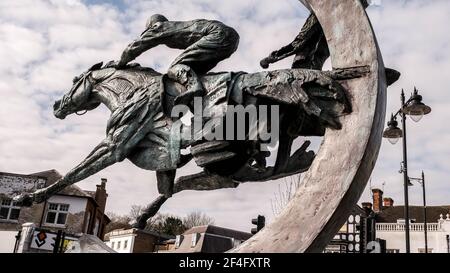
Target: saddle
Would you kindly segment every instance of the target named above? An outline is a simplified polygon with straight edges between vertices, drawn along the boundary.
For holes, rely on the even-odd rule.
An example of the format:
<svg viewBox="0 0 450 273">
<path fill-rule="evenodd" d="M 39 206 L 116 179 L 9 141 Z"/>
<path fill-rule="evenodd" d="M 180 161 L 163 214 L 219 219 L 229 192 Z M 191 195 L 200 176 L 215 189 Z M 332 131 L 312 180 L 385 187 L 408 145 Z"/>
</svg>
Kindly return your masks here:
<svg viewBox="0 0 450 273">
<path fill-rule="evenodd" d="M 181 116 L 174 116 L 172 111 L 176 105 L 175 100 L 184 90 L 184 86 L 174 81 L 166 75 L 163 75 L 163 83 L 164 89 L 161 100 L 163 108 L 164 114 L 174 120 L 178 120 L 190 110 L 197 118 L 200 114 L 203 126 L 211 120 L 219 118 L 224 120 L 230 104 L 238 104 L 235 98 L 242 100 L 242 95 L 231 94 L 236 91 L 233 89 L 234 83 L 242 73 L 223 72 L 221 73 L 211 73 L 202 77 L 201 80 L 205 90 L 204 95 L 200 101 L 194 101 L 193 105 L 181 112 L 176 112 Z M 226 175 L 234 173 L 237 170 L 259 151 L 256 147 L 257 145 L 255 141 L 206 140 L 202 138 L 190 143 L 190 151 L 197 165 L 217 174 Z M 191 135 L 195 135 L 194 128 L 191 128 Z M 254 146 L 254 149 L 248 149 Z M 197 109 L 200 105 L 201 109 Z M 194 121 L 192 117 L 192 125 Z M 227 168 L 223 168 L 224 164 Z"/>
</svg>

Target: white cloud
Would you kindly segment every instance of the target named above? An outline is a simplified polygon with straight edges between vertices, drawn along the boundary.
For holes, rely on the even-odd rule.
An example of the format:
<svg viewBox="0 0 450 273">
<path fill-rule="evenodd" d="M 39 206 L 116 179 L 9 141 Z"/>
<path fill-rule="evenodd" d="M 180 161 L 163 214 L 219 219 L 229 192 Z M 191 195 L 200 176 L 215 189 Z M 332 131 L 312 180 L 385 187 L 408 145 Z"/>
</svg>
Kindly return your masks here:
<svg viewBox="0 0 450 273">
<path fill-rule="evenodd" d="M 110 4 L 88 4 L 78 1 L 20 0 L 0 1 L 0 58 L 5 65 L 0 67 L 0 171 L 28 173 L 54 168 L 65 173 L 82 160 L 103 137 L 108 113 L 104 106 L 81 117 L 71 116 L 62 121 L 53 118 L 51 107 L 54 101 L 70 88 L 72 78 L 94 63 L 118 58 L 126 44 L 141 33 L 146 20 L 152 13 L 163 13 L 171 20 L 185 20 L 197 18 L 218 19 L 236 28 L 241 36 L 239 49 L 231 58 L 220 63 L 214 70 L 233 70 L 258 71 L 260 58 L 293 40 L 308 13 L 296 0 L 275 1 L 271 0 L 227 1 L 191 0 L 125 1 L 118 6 Z M 415 83 L 421 90 L 426 102 L 433 107 L 433 113 L 418 124 L 409 123 L 410 175 L 419 175 L 421 167 L 427 171 L 429 203 L 448 203 L 447 163 L 450 152 L 450 131 L 442 121 L 449 117 L 450 97 L 445 90 L 450 73 L 450 37 L 448 33 L 450 5 L 448 1 L 400 1 L 383 1 L 383 6 L 371 6 L 368 11 L 379 39 L 386 65 L 400 70 L 403 74 L 401 80 L 389 90 L 388 110 L 398 109 L 399 88 L 405 87 L 409 92 Z M 200 209 L 215 217 L 217 224 L 245 230 L 250 229 L 250 219 L 258 214 L 271 215 L 270 200 L 276 190 L 278 181 L 258 184 L 245 184 L 236 189 L 229 189 L 210 192 L 184 192 L 169 200 L 163 207 L 164 212 L 183 214 Z M 139 169 L 127 161 L 110 167 L 78 184 L 84 188 L 92 190 L 101 177 L 108 177 L 108 210 L 126 213 L 133 204 L 146 204 L 157 196 L 155 177 L 153 173 Z M 400 146 L 391 147 L 384 142 L 373 177 L 373 185 L 380 186 L 386 180 L 385 192 L 401 203 L 401 175 L 397 173 L 401 155 Z M 159 47 L 142 55 L 137 61 L 164 72 L 180 51 Z M 273 69 L 290 67 L 289 59 L 272 66 Z M 420 196 L 414 187 L 411 195 L 412 201 L 419 204 Z M 180 173 L 193 172 L 196 168 L 191 164 Z M 362 198 L 369 196 L 367 191 Z"/>
<path fill-rule="evenodd" d="M 450 22 L 448 15 L 450 8 L 450 1 L 383 1 L 383 7 L 369 9 L 369 13 L 377 35 L 386 65 L 400 70 L 403 74 L 398 82 L 388 90 L 388 116 L 400 107 L 400 92 L 403 87 L 408 97 L 416 84 L 423 96 L 424 102 L 433 108 L 432 113 L 416 123 L 408 119 L 407 128 L 409 175 L 418 178 L 422 169 L 426 172 L 428 203 L 433 204 L 450 204 L 448 194 L 450 190 L 448 183 L 448 156 L 450 152 L 450 131 L 443 121 L 449 118 L 450 95 L 445 89 L 450 75 L 450 39 L 447 28 Z M 399 204 L 403 204 L 403 177 L 398 172 L 402 158 L 401 142 L 394 147 L 384 140 L 373 176 L 373 185 L 381 188 L 382 181 L 386 181 L 385 190 L 385 195 L 392 196 Z M 422 201 L 420 186 L 410 187 L 410 199 L 412 203 L 420 205 Z M 369 200 L 370 195 L 367 189 L 362 199 Z"/>
</svg>

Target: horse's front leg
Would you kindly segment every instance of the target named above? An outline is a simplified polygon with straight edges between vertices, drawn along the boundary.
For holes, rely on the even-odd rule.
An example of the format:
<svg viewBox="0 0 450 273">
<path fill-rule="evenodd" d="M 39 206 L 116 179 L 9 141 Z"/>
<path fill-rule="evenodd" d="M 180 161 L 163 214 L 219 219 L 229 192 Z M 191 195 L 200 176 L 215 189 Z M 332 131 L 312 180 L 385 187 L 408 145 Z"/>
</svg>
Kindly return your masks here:
<svg viewBox="0 0 450 273">
<path fill-rule="evenodd" d="M 77 166 L 70 171 L 62 178 L 53 184 L 45 188 L 37 190 L 33 193 L 29 194 L 23 194 L 16 197 L 15 200 L 25 206 L 30 206 L 34 203 L 40 203 L 46 200 L 56 193 L 60 191 L 68 186 L 80 181 L 119 161 L 123 157 L 118 154 L 119 150 L 115 145 L 110 145 L 109 140 L 104 140 Z"/>
</svg>

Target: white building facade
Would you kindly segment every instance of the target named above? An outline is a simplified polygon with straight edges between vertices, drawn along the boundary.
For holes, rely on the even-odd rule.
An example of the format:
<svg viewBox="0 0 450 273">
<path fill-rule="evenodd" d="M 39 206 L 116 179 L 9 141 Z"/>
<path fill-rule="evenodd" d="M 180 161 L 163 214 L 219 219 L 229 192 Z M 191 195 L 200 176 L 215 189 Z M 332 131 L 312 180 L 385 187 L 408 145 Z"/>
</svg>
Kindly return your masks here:
<svg viewBox="0 0 450 273">
<path fill-rule="evenodd" d="M 174 236 L 170 236 L 151 231 L 140 230 L 135 228 L 125 229 L 114 230 L 110 232 L 105 235 L 105 241 L 106 245 L 115 251 L 119 253 L 149 253 L 155 251 L 155 247 L 163 241 L 174 238 Z"/>
<path fill-rule="evenodd" d="M 131 230 L 116 230 L 108 234 L 109 236 L 109 240 L 105 242 L 107 246 L 108 246 L 118 253 L 133 253 L 134 244 L 135 240 L 137 234 Z"/>
<path fill-rule="evenodd" d="M 441 213 L 439 221 L 432 223 L 427 223 L 427 237 L 428 253 L 450 253 L 450 215 L 446 214 L 445 220 Z M 405 226 L 404 221 L 398 221 L 398 223 L 376 223 L 376 233 L 377 237 L 386 240 L 386 249 L 388 253 L 406 253 L 405 236 Z M 425 253 L 425 240 L 424 223 L 410 223 L 410 253 Z"/>
</svg>

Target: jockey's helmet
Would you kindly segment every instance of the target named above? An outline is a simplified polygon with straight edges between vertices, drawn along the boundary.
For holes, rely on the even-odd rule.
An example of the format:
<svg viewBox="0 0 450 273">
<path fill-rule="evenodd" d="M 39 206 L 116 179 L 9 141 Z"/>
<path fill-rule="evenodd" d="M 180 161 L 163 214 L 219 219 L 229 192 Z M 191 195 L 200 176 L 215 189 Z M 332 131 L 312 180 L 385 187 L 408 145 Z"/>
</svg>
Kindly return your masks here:
<svg viewBox="0 0 450 273">
<path fill-rule="evenodd" d="M 160 14 L 154 14 L 147 20 L 146 25 L 146 29 L 150 28 L 151 27 L 156 23 L 159 22 L 164 22 L 169 20 L 164 16 Z"/>
</svg>

